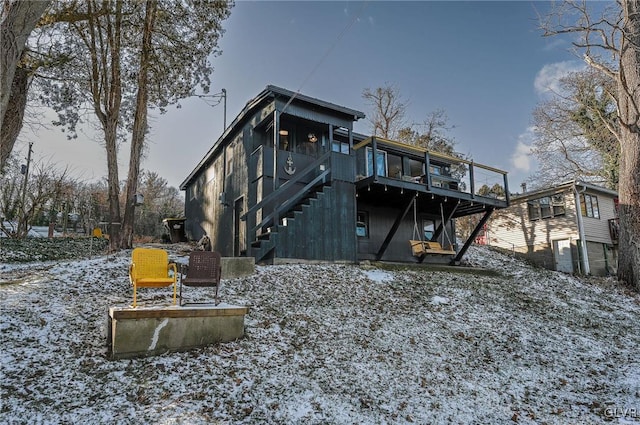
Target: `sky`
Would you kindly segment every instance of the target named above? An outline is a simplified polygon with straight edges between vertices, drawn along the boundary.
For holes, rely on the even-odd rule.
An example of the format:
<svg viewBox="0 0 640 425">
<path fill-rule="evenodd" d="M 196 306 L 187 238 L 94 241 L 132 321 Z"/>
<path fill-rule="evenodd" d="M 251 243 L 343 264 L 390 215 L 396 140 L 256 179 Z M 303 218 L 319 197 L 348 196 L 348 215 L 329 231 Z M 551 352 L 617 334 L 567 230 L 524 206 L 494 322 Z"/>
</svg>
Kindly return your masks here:
<svg viewBox="0 0 640 425">
<path fill-rule="evenodd" d="M 224 24 L 225 32 L 219 43 L 222 54 L 211 59 L 213 67 L 211 95 L 226 89 L 226 122 L 230 124 L 247 102 L 271 84 L 369 114 L 371 109 L 362 96 L 363 89 L 394 85 L 408 105 L 406 121 L 419 124 L 434 110 L 444 109 L 453 128 L 448 132 L 456 141 L 456 150 L 469 156 L 476 162 L 507 171 L 511 191 L 519 191 L 521 183 L 535 171 L 536 162 L 528 153 L 532 138 L 531 122 L 533 109 L 545 98 L 560 76 L 585 65 L 573 52 L 567 39 L 543 37 L 537 16 L 548 11 L 549 3 L 537 1 L 464 2 L 302 1 L 238 1 Z M 225 111 L 223 103 L 213 107 L 198 97 L 181 102 L 181 108 L 172 107 L 166 114 L 154 113 L 150 120 L 152 126 L 147 153 L 142 168 L 159 173 L 171 186 L 178 187 L 222 133 Z M 74 174 L 86 180 L 97 180 L 106 175 L 106 154 L 89 129 L 70 142 L 56 127 L 37 131 L 25 130 L 16 148 L 26 156 L 26 142 L 34 141 L 34 158 L 61 166 L 68 165 Z M 371 124 L 366 118 L 353 124 L 356 132 L 371 135 Z M 121 178 L 125 178 L 128 161 L 128 144 L 120 151 Z"/>
</svg>

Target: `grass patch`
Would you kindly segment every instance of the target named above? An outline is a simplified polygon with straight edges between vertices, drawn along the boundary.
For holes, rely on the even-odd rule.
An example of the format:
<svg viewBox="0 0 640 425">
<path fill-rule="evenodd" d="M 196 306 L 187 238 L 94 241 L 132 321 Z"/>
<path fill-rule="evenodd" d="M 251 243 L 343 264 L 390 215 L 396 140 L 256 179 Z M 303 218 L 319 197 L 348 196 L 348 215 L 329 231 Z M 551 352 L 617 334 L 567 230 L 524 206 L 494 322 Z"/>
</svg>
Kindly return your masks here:
<svg viewBox="0 0 640 425">
<path fill-rule="evenodd" d="M 94 238 L 84 237 L 80 238 L 66 237 L 52 238 L 54 239 L 42 238 L 30 238 L 22 239 L 0 238 L 0 261 L 7 263 L 23 263 L 37 261 L 46 261 L 85 258 L 91 253 L 93 255 L 105 253 L 108 247 L 108 240 L 101 238 Z"/>
</svg>

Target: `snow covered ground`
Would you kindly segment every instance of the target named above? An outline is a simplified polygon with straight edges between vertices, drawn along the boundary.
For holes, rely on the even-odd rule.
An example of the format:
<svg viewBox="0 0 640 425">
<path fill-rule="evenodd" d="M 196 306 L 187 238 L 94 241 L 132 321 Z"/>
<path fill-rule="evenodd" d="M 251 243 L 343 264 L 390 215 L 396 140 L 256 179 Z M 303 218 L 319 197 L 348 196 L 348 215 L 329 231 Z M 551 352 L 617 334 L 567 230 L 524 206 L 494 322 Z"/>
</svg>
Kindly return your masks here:
<svg viewBox="0 0 640 425">
<path fill-rule="evenodd" d="M 111 361 L 106 358 L 106 319 L 109 306 L 130 304 L 132 291 L 126 275 L 130 252 L 78 261 L 0 266 L 0 424 L 183 424 L 292 423 L 309 424 L 498 423 L 550 424 L 633 423 L 640 420 L 640 296 L 624 290 L 611 281 L 583 281 L 567 275 L 534 268 L 518 260 L 478 247 L 471 247 L 467 261 L 495 272 L 471 273 L 359 265 L 292 265 L 259 267 L 252 277 L 222 281 L 221 295 L 226 303 L 252 306 L 246 318 L 246 336 L 241 340 L 191 351 L 139 359 Z M 140 302 L 169 302 L 169 290 L 140 290 Z M 172 258 L 185 262 L 184 252 L 173 252 Z"/>
</svg>

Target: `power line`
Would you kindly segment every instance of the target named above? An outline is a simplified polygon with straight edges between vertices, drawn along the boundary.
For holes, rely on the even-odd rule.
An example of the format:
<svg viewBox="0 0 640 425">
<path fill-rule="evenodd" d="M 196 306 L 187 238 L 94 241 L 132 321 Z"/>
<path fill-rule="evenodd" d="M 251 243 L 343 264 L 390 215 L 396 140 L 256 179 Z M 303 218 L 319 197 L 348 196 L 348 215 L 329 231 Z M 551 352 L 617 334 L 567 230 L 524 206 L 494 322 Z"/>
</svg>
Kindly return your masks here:
<svg viewBox="0 0 640 425">
<path fill-rule="evenodd" d="M 369 2 L 365 1 L 359 11 L 354 16 L 352 19 L 338 35 L 334 42 L 328 48 L 314 67 L 305 78 L 300 85 L 298 89 L 289 99 L 283 108 L 280 114 L 284 113 L 284 112 L 291 103 L 300 93 L 302 89 L 308 81 L 319 68 L 327 58 L 332 51 L 337 45 L 339 41 L 343 38 L 353 25 L 360 17 L 360 16 L 367 6 Z"/>
</svg>

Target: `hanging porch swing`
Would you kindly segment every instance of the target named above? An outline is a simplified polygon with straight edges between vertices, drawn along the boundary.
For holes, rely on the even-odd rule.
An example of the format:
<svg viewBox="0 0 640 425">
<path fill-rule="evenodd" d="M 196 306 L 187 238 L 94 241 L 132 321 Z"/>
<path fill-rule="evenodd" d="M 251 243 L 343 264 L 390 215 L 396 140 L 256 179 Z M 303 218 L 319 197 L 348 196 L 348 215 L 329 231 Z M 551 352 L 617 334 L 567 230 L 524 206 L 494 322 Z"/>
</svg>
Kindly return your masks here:
<svg viewBox="0 0 640 425">
<path fill-rule="evenodd" d="M 423 240 L 423 233 L 418 229 L 416 200 L 414 197 L 413 202 L 414 223 L 413 238 L 409 241 L 412 251 L 412 255 L 419 257 L 423 257 L 427 254 L 455 255 L 456 251 L 452 249 L 452 245 L 447 232 L 446 227 L 444 224 L 444 214 L 442 204 L 440 205 L 442 225 L 445 236 L 449 244 L 448 249 L 443 248 L 439 242 L 433 241 Z"/>
</svg>

